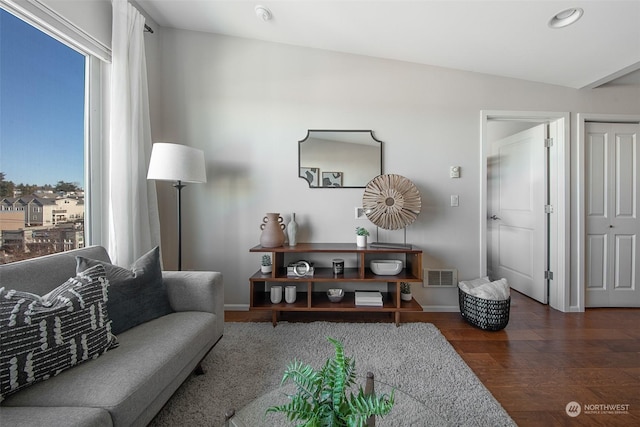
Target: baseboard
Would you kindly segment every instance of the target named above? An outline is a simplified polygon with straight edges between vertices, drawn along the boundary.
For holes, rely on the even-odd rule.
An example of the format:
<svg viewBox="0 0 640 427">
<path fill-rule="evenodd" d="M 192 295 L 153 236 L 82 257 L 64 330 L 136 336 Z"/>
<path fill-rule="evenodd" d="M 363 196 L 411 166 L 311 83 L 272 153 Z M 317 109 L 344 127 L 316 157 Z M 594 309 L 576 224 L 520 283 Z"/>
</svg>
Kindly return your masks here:
<svg viewBox="0 0 640 427">
<path fill-rule="evenodd" d="M 459 306 L 455 305 L 456 306 L 438 306 L 422 305 L 422 308 L 424 312 L 458 312 L 460 311 Z"/>
<path fill-rule="evenodd" d="M 227 311 L 249 311 L 249 304 L 225 304 L 224 306 L 224 310 Z"/>
</svg>

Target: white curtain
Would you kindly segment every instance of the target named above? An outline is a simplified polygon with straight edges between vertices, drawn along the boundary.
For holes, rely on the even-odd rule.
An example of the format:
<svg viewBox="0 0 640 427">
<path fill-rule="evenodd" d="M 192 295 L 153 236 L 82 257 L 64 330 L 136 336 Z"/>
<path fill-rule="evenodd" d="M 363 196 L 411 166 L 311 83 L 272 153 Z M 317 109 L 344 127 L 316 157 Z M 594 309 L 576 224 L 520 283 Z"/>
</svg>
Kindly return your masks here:
<svg viewBox="0 0 640 427">
<path fill-rule="evenodd" d="M 125 0 L 112 0 L 113 10 L 112 49 L 112 63 L 110 89 L 108 164 L 108 200 L 109 220 L 108 251 L 115 265 L 130 266 L 135 260 L 160 242 L 160 230 L 155 183 L 146 179 L 147 170 L 152 146 L 149 113 L 146 61 L 144 43 L 144 17 L 130 4 Z"/>
</svg>

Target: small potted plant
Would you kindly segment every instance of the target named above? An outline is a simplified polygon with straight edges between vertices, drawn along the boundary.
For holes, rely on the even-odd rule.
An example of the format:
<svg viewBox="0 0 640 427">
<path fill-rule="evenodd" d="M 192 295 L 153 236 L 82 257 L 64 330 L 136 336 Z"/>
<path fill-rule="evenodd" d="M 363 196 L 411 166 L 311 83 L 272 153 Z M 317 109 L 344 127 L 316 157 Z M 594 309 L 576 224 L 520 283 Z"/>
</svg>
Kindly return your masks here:
<svg viewBox="0 0 640 427">
<path fill-rule="evenodd" d="M 311 366 L 295 360 L 288 365 L 283 376 L 282 383 L 291 380 L 296 386 L 296 393 L 287 396 L 290 401 L 286 404 L 269 407 L 265 413 L 284 413 L 289 421 L 304 421 L 300 426 L 346 426 L 363 427 L 370 424 L 366 421 L 370 419 L 375 423 L 375 417 L 381 417 L 388 414 L 393 409 L 395 389 L 391 389 L 391 395 L 383 394 L 368 393 L 360 386 L 355 394 L 350 389 L 355 383 L 356 378 L 354 358 L 345 355 L 342 343 L 332 338 L 326 338 L 335 346 L 335 356 L 327 360 L 321 370 L 316 370 Z"/>
<path fill-rule="evenodd" d="M 357 238 L 356 242 L 358 247 L 366 247 L 367 245 L 367 238 L 370 234 L 368 230 L 363 227 L 356 227 L 356 236 Z"/>
<path fill-rule="evenodd" d="M 412 301 L 411 284 L 407 282 L 406 282 L 401 282 L 400 284 L 401 298 L 403 301 Z"/>
<path fill-rule="evenodd" d="M 272 264 L 270 255 L 266 254 L 265 253 L 262 257 L 261 264 L 261 272 L 264 274 L 271 273 L 272 271 Z"/>
</svg>

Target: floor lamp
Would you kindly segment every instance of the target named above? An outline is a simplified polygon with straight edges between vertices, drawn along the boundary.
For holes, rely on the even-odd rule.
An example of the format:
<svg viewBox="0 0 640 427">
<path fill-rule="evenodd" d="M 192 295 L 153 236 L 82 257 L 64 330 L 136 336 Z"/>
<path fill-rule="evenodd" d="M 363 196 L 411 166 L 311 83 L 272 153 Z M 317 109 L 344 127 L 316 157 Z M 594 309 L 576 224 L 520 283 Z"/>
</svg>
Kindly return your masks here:
<svg viewBox="0 0 640 427">
<path fill-rule="evenodd" d="M 183 145 L 172 143 L 156 143 L 153 144 L 147 179 L 154 180 L 171 181 L 176 182 L 172 185 L 177 189 L 178 241 L 178 272 L 182 269 L 182 224 L 181 217 L 181 192 L 185 185 L 184 183 L 206 183 L 206 177 L 204 151 Z"/>
</svg>

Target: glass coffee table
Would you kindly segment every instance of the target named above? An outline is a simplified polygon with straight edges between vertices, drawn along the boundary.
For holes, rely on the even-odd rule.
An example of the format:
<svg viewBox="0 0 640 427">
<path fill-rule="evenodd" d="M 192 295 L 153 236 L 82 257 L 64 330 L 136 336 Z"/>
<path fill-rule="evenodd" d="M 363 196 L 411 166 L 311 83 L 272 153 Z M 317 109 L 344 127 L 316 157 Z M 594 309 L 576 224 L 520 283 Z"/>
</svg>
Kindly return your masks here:
<svg viewBox="0 0 640 427">
<path fill-rule="evenodd" d="M 425 402 L 408 394 L 401 389 L 379 381 L 373 381 L 376 395 L 384 394 L 389 395 L 395 388 L 394 405 L 388 416 L 375 418 L 375 427 L 437 426 L 439 427 L 451 425 L 447 421 Z M 266 413 L 267 408 L 276 405 L 282 405 L 290 402 L 286 395 L 295 394 L 295 385 L 287 384 L 269 391 L 258 397 L 239 410 L 229 410 L 226 414 L 224 427 L 268 427 L 291 426 L 296 425 L 296 422 L 288 422 L 284 413 Z M 361 383 L 360 378 L 356 382 L 353 392 L 357 392 L 358 385 L 364 385 L 364 378 Z"/>
</svg>

